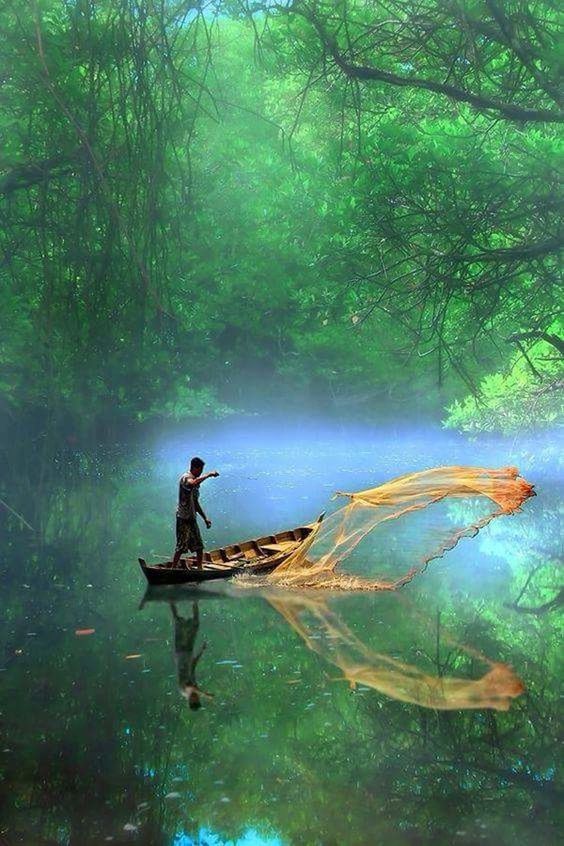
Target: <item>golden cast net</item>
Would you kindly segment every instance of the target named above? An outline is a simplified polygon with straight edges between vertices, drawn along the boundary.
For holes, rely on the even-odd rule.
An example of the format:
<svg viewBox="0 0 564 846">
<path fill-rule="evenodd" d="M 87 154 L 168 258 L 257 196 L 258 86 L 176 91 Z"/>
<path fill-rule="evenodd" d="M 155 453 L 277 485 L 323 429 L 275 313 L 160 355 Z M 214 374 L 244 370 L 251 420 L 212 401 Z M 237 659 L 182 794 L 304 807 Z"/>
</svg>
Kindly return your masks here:
<svg viewBox="0 0 564 846">
<path fill-rule="evenodd" d="M 492 469 L 458 466 L 448 466 L 407 474 L 373 488 L 357 492 L 336 494 L 348 501 L 324 519 L 305 542 L 266 578 L 267 583 L 288 587 L 351 590 L 393 590 L 408 582 L 430 562 L 455 546 L 461 538 L 474 535 L 495 517 L 514 513 L 534 493 L 532 485 L 522 478 L 515 467 Z M 369 534 L 370 544 L 362 546 L 361 572 L 340 572 L 339 565 L 353 554 Z"/>
</svg>

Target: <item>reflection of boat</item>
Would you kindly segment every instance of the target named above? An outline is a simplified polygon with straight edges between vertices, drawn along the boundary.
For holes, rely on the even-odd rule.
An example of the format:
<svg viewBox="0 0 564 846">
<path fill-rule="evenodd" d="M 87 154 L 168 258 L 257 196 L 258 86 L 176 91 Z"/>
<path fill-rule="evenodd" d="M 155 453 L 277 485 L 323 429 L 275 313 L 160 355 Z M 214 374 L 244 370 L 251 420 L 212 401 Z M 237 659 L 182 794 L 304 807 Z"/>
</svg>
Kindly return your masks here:
<svg viewBox="0 0 564 846">
<path fill-rule="evenodd" d="M 214 589 L 211 587 L 203 591 L 198 583 L 186 583 L 183 585 L 174 585 L 170 584 L 156 585 L 147 585 L 145 593 L 140 602 L 139 607 L 140 611 L 149 603 L 191 601 L 196 600 L 222 599 L 225 600 L 233 595 L 225 589 L 225 584 L 222 584 L 220 589 Z"/>
<path fill-rule="evenodd" d="M 149 583 L 154 585 L 187 583 L 229 578 L 234 575 L 243 574 L 262 574 L 270 572 L 287 559 L 310 539 L 325 515 L 321 515 L 315 523 L 234 544 L 203 552 L 203 569 L 197 569 L 191 565 L 195 562 L 194 558 L 181 559 L 177 567 L 172 567 L 172 561 L 151 565 L 139 558 L 141 568 Z"/>
</svg>

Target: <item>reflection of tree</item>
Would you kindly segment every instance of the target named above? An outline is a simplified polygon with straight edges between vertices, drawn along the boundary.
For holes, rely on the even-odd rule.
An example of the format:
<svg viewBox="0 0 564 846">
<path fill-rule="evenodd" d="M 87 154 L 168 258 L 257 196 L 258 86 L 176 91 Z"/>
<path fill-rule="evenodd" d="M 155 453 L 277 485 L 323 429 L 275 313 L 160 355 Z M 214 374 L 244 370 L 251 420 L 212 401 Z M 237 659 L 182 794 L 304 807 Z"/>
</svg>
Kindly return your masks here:
<svg viewBox="0 0 564 846">
<path fill-rule="evenodd" d="M 518 602 L 512 603 L 506 603 L 506 607 L 510 608 L 519 613 L 523 614 L 523 613 L 539 615 L 555 609 L 564 604 L 564 589 L 560 589 L 557 595 L 551 599 L 540 605 L 534 606 L 527 606 L 519 605 Z"/>
<path fill-rule="evenodd" d="M 514 602 L 509 602 L 505 603 L 505 607 L 509 608 L 521 614 L 529 614 L 540 615 L 556 609 L 564 603 L 564 588 L 560 588 L 558 592 L 550 598 L 539 604 L 533 606 L 520 604 L 523 597 L 532 585 L 538 572 L 544 569 L 548 563 L 553 564 L 553 562 L 542 561 L 544 562 L 532 567 L 528 575 L 522 588 Z"/>
<path fill-rule="evenodd" d="M 487 554 L 501 558 L 515 575 L 515 584 L 504 606 L 519 614 L 538 616 L 559 609 L 564 601 L 564 588 L 562 584 L 562 556 L 561 515 L 557 496 L 544 503 L 541 511 L 535 514 L 523 513 L 518 523 L 512 527 L 508 539 L 508 527 L 500 523 L 492 527 L 490 535 L 481 546 Z"/>
<path fill-rule="evenodd" d="M 439 842 L 452 842 L 447 820 L 456 820 L 456 828 L 467 831 L 472 843 L 496 831 L 503 832 L 504 842 L 523 842 L 523 808 L 534 808 L 535 828 L 547 843 L 558 842 L 551 824 L 554 809 L 562 796 L 554 780 L 555 745 L 558 734 L 558 691 L 549 680 L 554 680 L 553 660 L 557 643 L 545 635 L 539 619 L 539 638 L 528 625 L 525 635 L 497 615 L 480 613 L 472 627 L 483 644 L 485 627 L 496 633 L 487 639 L 489 652 L 506 651 L 510 642 L 516 665 L 527 669 L 527 694 L 516 701 L 508 713 L 471 710 L 445 710 L 413 707 L 422 679 L 424 696 L 429 695 L 424 674 L 389 655 L 382 656 L 367 649 L 345 624 L 344 619 L 319 600 L 318 593 L 306 598 L 286 595 L 269 600 L 314 651 L 341 669 L 348 681 L 373 687 L 387 696 L 362 695 L 349 698 L 357 707 L 341 708 L 347 747 L 333 753 L 336 760 L 356 762 L 355 776 L 360 784 L 369 784 L 371 802 L 384 795 L 387 800 L 378 813 L 391 824 L 395 816 L 407 831 L 432 831 Z M 405 649 L 406 633 L 413 644 L 413 628 L 418 616 L 416 607 L 405 608 L 405 597 L 388 597 L 389 602 L 396 650 Z M 357 604 L 360 614 L 347 614 L 347 621 L 365 630 L 367 609 L 364 597 Z M 452 653 L 441 663 L 437 647 L 437 669 L 439 676 L 453 660 Z M 475 660 L 479 654 L 475 649 L 463 649 Z M 377 606 L 386 621 L 386 610 L 381 601 Z M 475 609 L 467 608 L 467 619 L 472 619 Z"/>
<path fill-rule="evenodd" d="M 429 708 L 444 710 L 492 708 L 498 710 L 507 710 L 512 699 L 522 693 L 524 689 L 520 680 L 507 665 L 493 662 L 473 650 L 467 650 L 475 657 L 480 657 L 490 668 L 484 676 L 476 680 L 431 675 L 388 655 L 375 652 L 359 640 L 336 613 L 330 610 L 324 600 L 304 595 L 297 597 L 286 595 L 282 597 L 269 597 L 269 601 L 303 639 L 309 648 L 340 668 L 351 685 L 364 684 L 392 698 Z"/>
<path fill-rule="evenodd" d="M 63 830 L 69 846 L 95 846 L 129 821 L 139 822 L 138 806 L 150 800 L 161 773 L 165 773 L 169 747 L 152 731 L 131 743 L 132 702 L 136 697 L 123 679 L 123 654 L 116 654 L 115 636 L 123 622 L 128 585 L 112 576 L 123 563 L 116 537 L 129 538 L 134 528 L 128 514 L 138 490 L 129 488 L 123 498 L 112 473 L 101 473 L 96 456 L 74 455 L 55 463 L 52 456 L 14 455 L 13 465 L 4 461 L 4 483 L 35 530 L 31 531 L 5 509 L 0 510 L 0 528 L 7 552 L 3 574 L 3 613 L 0 618 L 2 684 L 1 747 L 10 750 L 3 753 L 0 777 L 0 815 L 9 843 L 59 843 Z M 143 830 L 135 840 L 147 846 L 159 846 L 169 841 L 162 833 L 163 819 L 149 810 L 143 814 Z M 74 631 L 84 625 L 95 627 L 95 634 L 87 639 L 75 638 Z M 148 676 L 142 676 L 136 695 L 148 697 Z M 149 760 L 158 777 L 149 782 L 142 761 Z M 162 703 L 157 720 L 162 723 L 171 711 L 168 703 Z"/>
</svg>

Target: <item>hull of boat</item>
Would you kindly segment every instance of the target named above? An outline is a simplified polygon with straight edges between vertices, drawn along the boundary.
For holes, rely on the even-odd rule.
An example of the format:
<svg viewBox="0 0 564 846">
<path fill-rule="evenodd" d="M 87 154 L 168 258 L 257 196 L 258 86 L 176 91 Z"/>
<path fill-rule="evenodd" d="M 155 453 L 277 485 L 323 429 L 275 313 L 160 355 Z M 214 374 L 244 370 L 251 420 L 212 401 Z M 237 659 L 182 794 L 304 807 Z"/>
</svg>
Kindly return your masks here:
<svg viewBox="0 0 564 846">
<path fill-rule="evenodd" d="M 209 571 L 210 570 L 199 570 L 193 567 L 187 568 L 172 568 L 147 565 L 145 561 L 140 558 L 139 561 L 141 568 L 150 585 L 168 585 L 192 583 L 199 583 L 205 581 L 230 578 L 237 573 L 237 568 L 229 569 Z"/>
</svg>

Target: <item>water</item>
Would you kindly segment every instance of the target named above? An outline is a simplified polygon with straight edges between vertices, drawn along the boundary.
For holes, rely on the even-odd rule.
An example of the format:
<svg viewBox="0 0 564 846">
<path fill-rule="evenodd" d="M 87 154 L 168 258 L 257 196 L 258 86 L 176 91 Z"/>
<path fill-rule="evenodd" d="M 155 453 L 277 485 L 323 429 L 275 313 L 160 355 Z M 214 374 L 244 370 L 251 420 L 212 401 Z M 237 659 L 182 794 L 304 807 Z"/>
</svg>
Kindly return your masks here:
<svg viewBox="0 0 564 846">
<path fill-rule="evenodd" d="M 10 485 L 10 504 L 34 527 L 34 533 L 3 510 L 3 591 L 0 738 L 0 843 L 42 845 L 118 843 L 277 846 L 282 844 L 557 843 L 560 790 L 556 776 L 559 753 L 560 535 L 561 485 L 550 442 L 494 441 L 475 443 L 441 432 L 269 424 L 247 419 L 196 432 L 176 431 L 129 450 L 122 444 L 95 457 L 69 455 Z M 303 612 L 306 640 L 283 617 L 284 597 L 222 588 L 177 594 L 174 601 L 142 601 L 146 589 L 135 559 L 171 553 L 176 479 L 195 451 L 222 475 L 203 484 L 202 502 L 214 525 L 204 538 L 210 546 L 308 522 L 324 509 L 332 491 L 367 488 L 403 472 L 441 464 L 518 465 L 539 492 L 516 517 L 501 518 L 439 560 L 398 594 L 322 596 L 322 618 Z M 479 680 L 489 669 L 488 661 L 508 663 L 527 688 L 505 712 L 482 709 L 435 710 L 401 699 L 405 673 Z M 362 683 L 351 689 L 338 662 L 340 634 L 328 639 L 323 614 L 378 658 L 380 690 Z M 202 708 L 192 710 L 179 685 L 188 679 L 199 687 Z M 193 657 L 207 644 L 194 670 L 185 651 L 175 656 L 175 631 L 181 648 L 195 635 Z M 200 625 L 188 630 L 196 612 Z"/>
</svg>

